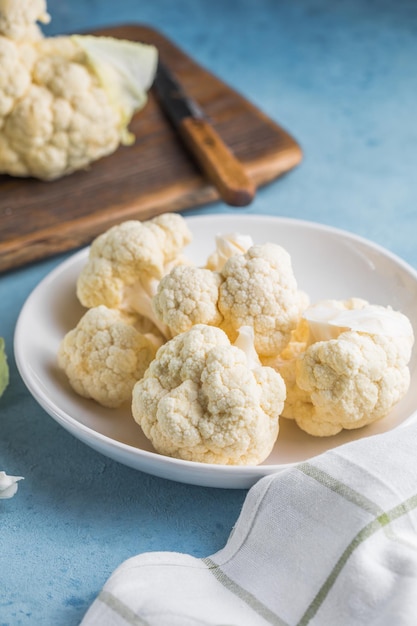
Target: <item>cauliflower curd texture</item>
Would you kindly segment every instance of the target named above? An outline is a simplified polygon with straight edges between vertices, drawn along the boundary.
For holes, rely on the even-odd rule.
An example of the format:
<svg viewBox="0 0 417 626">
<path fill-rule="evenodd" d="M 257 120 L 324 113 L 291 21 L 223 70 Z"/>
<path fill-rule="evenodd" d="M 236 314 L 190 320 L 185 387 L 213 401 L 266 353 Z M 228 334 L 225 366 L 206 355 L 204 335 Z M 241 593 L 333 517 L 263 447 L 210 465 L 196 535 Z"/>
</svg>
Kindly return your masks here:
<svg viewBox="0 0 417 626">
<path fill-rule="evenodd" d="M 130 220 L 113 227 L 95 239 L 91 246 L 88 261 L 77 280 L 77 297 L 85 307 L 94 307 L 103 304 L 108 307 L 142 315 L 153 321 L 163 334 L 168 333 L 168 329 L 155 317 L 152 300 L 160 280 L 176 263 L 185 263 L 186 259 L 182 255 L 182 250 L 191 241 L 191 233 L 182 217 L 173 213 L 162 215 L 147 221 Z"/>
<path fill-rule="evenodd" d="M 254 365 L 242 349 L 231 345 L 229 339 L 221 329 L 205 325 L 195 325 L 190 330 L 175 337 L 161 347 L 144 376 L 134 387 L 132 405 L 133 416 L 158 452 L 191 461 L 228 464 L 257 464 L 263 461 L 270 453 L 278 435 L 278 421 L 285 397 L 285 386 L 281 376 L 271 368 Z"/>
<path fill-rule="evenodd" d="M 44 0 L 0 0 L 0 172 L 20 177 L 32 176 L 44 180 L 52 180 L 86 167 L 94 161 L 115 151 L 121 143 L 131 143 L 133 138 L 126 129 L 134 113 L 146 103 L 146 91 L 152 83 L 157 63 L 157 53 L 155 47 L 104 37 L 78 36 L 44 37 L 35 22 L 49 20 Z"/>
<path fill-rule="evenodd" d="M 188 267 L 178 266 L 160 281 L 154 299 L 153 305 L 157 318 L 169 327 L 173 335 L 191 328 L 195 323 L 204 323 L 222 328 L 234 343 L 242 326 L 251 326 L 254 331 L 255 348 L 261 357 L 268 357 L 281 352 L 290 340 L 291 333 L 298 324 L 301 312 L 307 303 L 307 296 L 298 289 L 288 252 L 276 244 L 269 243 L 262 245 L 252 245 L 244 252 L 237 250 L 221 264 L 221 270 L 217 271 L 193 266 Z"/>
<path fill-rule="evenodd" d="M 385 417 L 406 393 L 410 383 L 409 361 L 414 340 L 412 327 L 407 317 L 387 307 L 371 305 L 360 298 L 343 301 L 326 301 L 315 305 L 304 312 L 304 321 L 296 341 L 288 346 L 283 358 L 276 365 L 286 381 L 287 395 L 283 416 L 294 419 L 302 430 L 316 436 L 327 436 L 336 434 L 343 429 L 356 429 Z"/>
<path fill-rule="evenodd" d="M 103 305 L 90 309 L 85 313 L 75 328 L 67 333 L 60 345 L 58 356 L 58 364 L 64 370 L 73 389 L 81 396 L 94 399 L 104 406 L 115 408 L 131 400 L 131 393 L 134 385 L 143 375 L 153 358 L 161 342 L 158 336 L 142 331 L 140 319 L 133 315 L 127 315 L 115 309 L 109 309 Z"/>
<path fill-rule="evenodd" d="M 58 363 L 76 393 L 111 408 L 130 405 L 133 418 L 157 452 L 189 461 L 230 465 L 255 465 L 266 461 L 278 438 L 280 417 L 294 420 L 299 428 L 313 436 L 325 437 L 335 435 L 343 429 L 358 429 L 387 416 L 407 392 L 410 384 L 409 362 L 414 341 L 412 325 L 403 313 L 354 297 L 344 300 L 324 300 L 310 304 L 308 295 L 298 288 L 288 251 L 275 243 L 255 244 L 250 237 L 235 233 L 216 236 L 216 249 L 202 266 L 193 265 L 184 252 L 192 237 L 186 221 L 179 214 L 167 213 L 146 221 L 129 220 L 111 228 L 93 241 L 85 264 L 78 277 L 75 293 L 86 311 L 75 328 L 66 333 L 59 348 Z"/>
</svg>

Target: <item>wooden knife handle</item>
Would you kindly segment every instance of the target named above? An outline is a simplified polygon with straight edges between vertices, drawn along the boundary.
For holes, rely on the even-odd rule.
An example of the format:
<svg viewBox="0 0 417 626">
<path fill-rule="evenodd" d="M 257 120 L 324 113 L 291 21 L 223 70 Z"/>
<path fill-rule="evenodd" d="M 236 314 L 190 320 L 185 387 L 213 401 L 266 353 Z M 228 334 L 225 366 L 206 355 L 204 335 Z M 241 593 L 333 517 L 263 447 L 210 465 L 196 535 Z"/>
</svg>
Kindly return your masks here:
<svg viewBox="0 0 417 626">
<path fill-rule="evenodd" d="M 198 118 L 186 117 L 181 122 L 179 130 L 184 141 L 188 148 L 193 154 L 202 169 L 219 192 L 223 200 L 228 204 L 234 206 L 246 206 L 252 201 L 255 195 L 255 185 L 246 172 L 242 164 L 225 144 L 216 131 L 207 120 Z"/>
</svg>

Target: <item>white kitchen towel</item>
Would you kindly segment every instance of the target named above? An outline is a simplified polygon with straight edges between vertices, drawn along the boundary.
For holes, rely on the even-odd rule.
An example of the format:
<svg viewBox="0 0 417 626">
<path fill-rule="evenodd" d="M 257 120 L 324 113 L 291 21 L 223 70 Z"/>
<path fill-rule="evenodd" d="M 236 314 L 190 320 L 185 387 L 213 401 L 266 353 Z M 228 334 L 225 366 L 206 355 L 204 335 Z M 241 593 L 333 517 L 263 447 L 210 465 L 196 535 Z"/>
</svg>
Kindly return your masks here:
<svg viewBox="0 0 417 626">
<path fill-rule="evenodd" d="M 167 552 L 146 553 L 127 560 L 111 576 L 85 616 L 81 626 L 296 626 L 417 626 L 417 424 L 345 445 L 280 473 L 263 478 L 249 490 L 239 518 L 225 547 L 209 557 L 200 559 L 189 555 Z"/>
</svg>

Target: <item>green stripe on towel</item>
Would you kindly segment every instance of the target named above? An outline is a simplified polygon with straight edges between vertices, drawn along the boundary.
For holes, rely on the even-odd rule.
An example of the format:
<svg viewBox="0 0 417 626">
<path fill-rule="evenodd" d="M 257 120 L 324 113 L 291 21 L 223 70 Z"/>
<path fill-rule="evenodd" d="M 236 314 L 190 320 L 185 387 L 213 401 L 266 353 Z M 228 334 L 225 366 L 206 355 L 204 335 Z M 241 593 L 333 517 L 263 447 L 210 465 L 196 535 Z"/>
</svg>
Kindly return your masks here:
<svg viewBox="0 0 417 626">
<path fill-rule="evenodd" d="M 307 463 L 301 463 L 295 468 L 297 469 L 339 495 L 366 511 L 375 516 L 381 514 L 382 510 L 378 505 L 347 485 L 326 472 L 311 464 Z"/>
<path fill-rule="evenodd" d="M 296 626 L 306 626 L 317 612 L 327 596 L 344 566 L 357 547 L 361 545 L 364 541 L 387 525 L 411 511 L 417 507 L 417 494 L 416 494 L 393 508 L 389 511 L 383 512 L 361 530 L 353 539 L 343 553 L 323 585 L 306 611 Z"/>
<path fill-rule="evenodd" d="M 209 558 L 203 558 L 202 561 L 206 564 L 210 571 L 221 584 L 250 607 L 254 611 L 270 624 L 274 626 L 288 626 L 288 624 L 280 618 L 261 602 L 252 594 L 243 588 L 226 575 L 216 563 Z"/>
<path fill-rule="evenodd" d="M 102 590 L 99 595 L 98 599 L 105 604 L 112 610 L 118 614 L 128 624 L 132 626 L 149 626 L 149 622 L 142 619 L 119 599 L 108 591 Z"/>
</svg>

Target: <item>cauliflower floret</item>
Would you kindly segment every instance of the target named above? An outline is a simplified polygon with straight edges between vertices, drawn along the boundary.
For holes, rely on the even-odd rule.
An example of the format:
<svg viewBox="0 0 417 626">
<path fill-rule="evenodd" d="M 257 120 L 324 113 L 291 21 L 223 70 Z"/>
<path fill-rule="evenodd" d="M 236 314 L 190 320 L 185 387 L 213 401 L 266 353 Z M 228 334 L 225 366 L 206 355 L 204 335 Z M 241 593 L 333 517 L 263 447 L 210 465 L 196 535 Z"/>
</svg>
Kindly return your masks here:
<svg viewBox="0 0 417 626">
<path fill-rule="evenodd" d="M 349 301 L 327 301 L 307 310 L 304 315 L 308 325 L 308 337 L 302 350 L 296 342 L 293 347 L 293 355 L 289 349 L 285 358 L 275 364 L 286 382 L 287 397 L 283 413 L 284 417 L 295 419 L 300 428 L 314 436 L 328 436 L 336 434 L 342 430 L 359 428 L 385 417 L 406 393 L 410 382 L 410 375 L 408 365 L 414 340 L 412 327 L 407 317 L 387 307 L 371 305 L 360 299 L 353 299 Z"/>
<path fill-rule="evenodd" d="M 142 377 L 162 342 L 156 335 L 144 334 L 138 328 L 136 316 L 123 314 L 119 311 L 101 305 L 90 309 L 85 313 L 75 328 L 66 334 L 60 345 L 58 353 L 58 366 L 64 370 L 73 389 L 81 396 L 93 399 L 104 406 L 114 408 L 131 401 L 131 395 L 134 384 Z"/>
<path fill-rule="evenodd" d="M 303 312 L 298 324 L 292 332 L 290 340 L 282 352 L 271 357 L 265 357 L 261 359 L 263 365 L 267 365 L 276 369 L 286 368 L 290 377 L 294 375 L 289 371 L 294 370 L 294 359 L 300 356 L 306 349 L 309 344 L 313 343 L 317 340 L 323 340 L 337 337 L 340 331 L 329 325 L 326 318 L 322 324 L 319 320 L 326 315 L 334 316 L 342 311 L 349 310 L 360 309 L 369 304 L 366 300 L 359 298 L 351 298 L 343 300 L 322 300 L 314 305 L 310 305 L 307 298 L 303 307 Z M 322 313 L 327 310 L 326 314 Z M 287 377 L 286 380 L 288 386 Z"/>
<path fill-rule="evenodd" d="M 292 269 L 289 254 L 282 248 L 274 244 L 250 246 L 245 254 L 236 252 L 227 259 L 220 272 L 203 268 L 192 267 L 175 269 L 161 281 L 154 299 L 154 308 L 156 316 L 161 322 L 168 326 L 172 335 L 183 332 L 198 323 L 202 323 L 217 326 L 224 330 L 233 343 L 236 339 L 242 326 L 251 326 L 254 331 L 256 350 L 261 358 L 278 354 L 290 340 L 292 330 L 296 327 L 303 309 L 307 307 L 308 299 L 305 293 L 299 290 Z"/>
<path fill-rule="evenodd" d="M 223 281 L 219 289 L 218 307 L 224 318 L 222 326 L 232 342 L 235 340 L 239 328 L 248 325 L 254 328 L 256 349 L 260 357 L 272 356 L 282 351 L 290 340 L 293 329 L 297 326 L 302 310 L 306 305 L 306 295 L 298 289 L 288 252 L 280 246 L 272 243 L 252 246 L 245 254 L 237 254 L 228 259 L 221 272 Z"/>
<path fill-rule="evenodd" d="M 0 0 L 0 34 L 14 40 L 24 40 L 28 41 L 41 39 L 42 35 L 36 23 L 38 21 L 43 23 L 47 23 L 51 20 L 46 8 L 46 0 Z"/>
<path fill-rule="evenodd" d="M 220 464 L 259 464 L 268 456 L 277 438 L 279 417 L 285 398 L 285 386 L 280 375 L 272 369 L 258 365 L 248 358 L 242 349 L 231 345 L 227 336 L 220 328 L 198 324 L 186 332 L 176 336 L 161 347 L 142 379 L 134 386 L 132 400 L 132 412 L 135 419 L 158 452 L 186 460 Z"/>
<path fill-rule="evenodd" d="M 30 73 L 19 54 L 18 49 L 14 43 L 0 36 L 0 130 L 4 124 L 5 117 L 10 113 L 18 99 L 20 99 L 30 86 L 31 80 Z"/>
<path fill-rule="evenodd" d="M 156 293 L 153 299 L 153 306 L 156 317 L 169 327 L 172 335 L 178 334 L 190 329 L 194 325 L 198 323 L 215 326 L 219 326 L 223 319 L 218 309 L 217 304 L 219 293 L 219 288 L 222 279 L 219 273 L 210 270 L 189 265 L 178 265 L 169 274 L 163 277 L 159 283 Z"/>
<path fill-rule="evenodd" d="M 130 220 L 113 227 L 95 239 L 90 248 L 89 259 L 79 275 L 77 283 L 77 295 L 81 303 L 88 308 L 101 304 L 129 312 L 135 312 L 150 318 L 165 336 L 168 332 L 166 327 L 156 318 L 152 307 L 152 299 L 155 294 L 159 281 L 175 264 L 186 262 L 181 253 L 183 249 L 191 240 L 191 234 L 185 221 L 179 214 L 168 213 L 144 222 Z"/>
<path fill-rule="evenodd" d="M 46 19 L 45 3 L 37 0 L 0 0 L 0 172 L 16 176 L 32 176 L 45 180 L 52 180 L 86 167 L 92 162 L 113 152 L 121 143 L 130 144 L 134 138 L 126 129 L 133 115 L 146 102 L 146 90 L 150 87 L 156 70 L 157 52 L 155 47 L 106 37 L 70 36 L 43 38 L 35 23 L 37 19 Z"/>
</svg>

